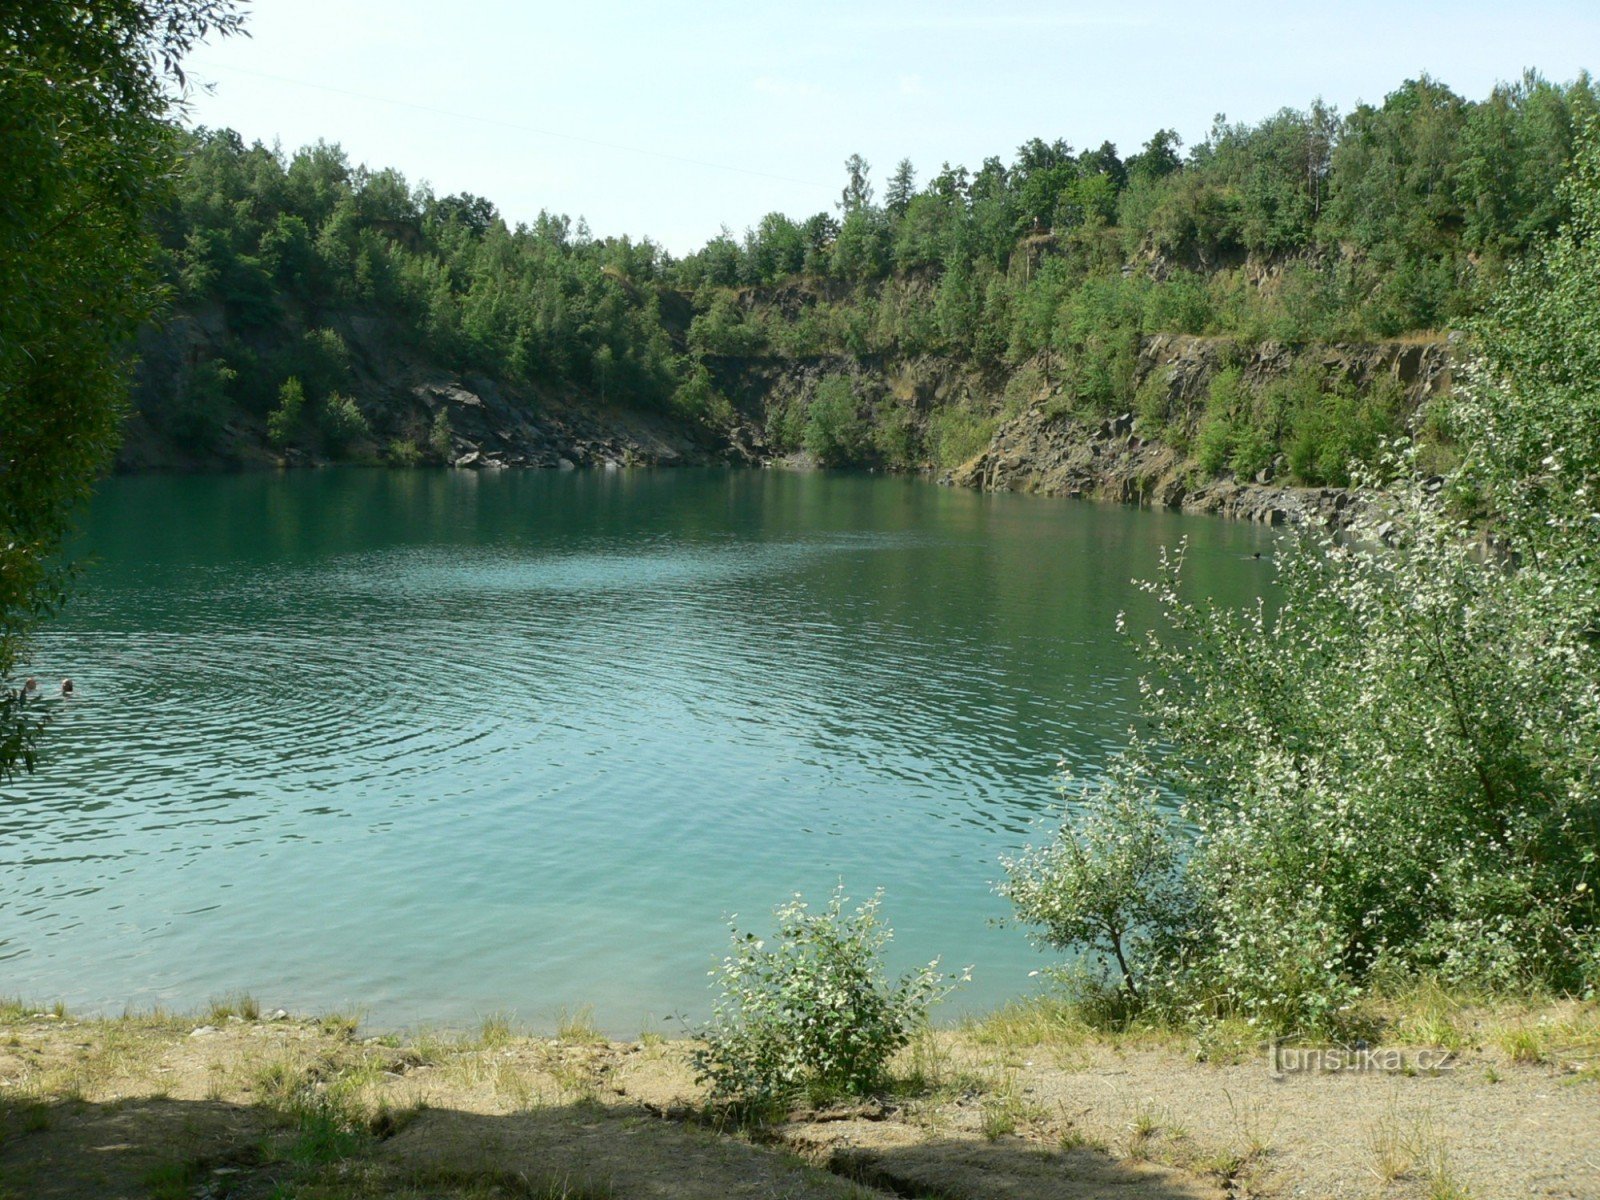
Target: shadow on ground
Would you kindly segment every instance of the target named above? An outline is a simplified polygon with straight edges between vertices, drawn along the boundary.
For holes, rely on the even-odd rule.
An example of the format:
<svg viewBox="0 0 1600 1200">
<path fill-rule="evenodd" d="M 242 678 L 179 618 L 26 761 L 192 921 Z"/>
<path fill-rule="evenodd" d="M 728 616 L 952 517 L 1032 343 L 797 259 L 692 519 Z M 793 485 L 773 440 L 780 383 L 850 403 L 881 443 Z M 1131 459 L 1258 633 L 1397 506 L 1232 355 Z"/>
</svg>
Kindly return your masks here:
<svg viewBox="0 0 1600 1200">
<path fill-rule="evenodd" d="M 587 1103 L 544 1106 L 501 1116 L 429 1107 L 380 1114 L 363 1128 L 348 1128 L 249 1104 L 156 1098 L 109 1103 L 0 1104 L 0 1196 L 7 1200 L 354 1200 L 367 1197 L 516 1198 L 523 1200 L 674 1200 L 722 1198 L 925 1197 L 946 1200 L 1072 1200 L 1109 1195 L 1134 1200 L 1197 1200 L 1222 1196 L 1214 1186 L 1154 1165 L 1120 1162 L 1092 1149 L 1052 1150 L 1011 1138 L 994 1141 L 947 1139 L 879 1122 L 841 1122 L 803 1146 L 807 1157 L 650 1114 L 645 1108 Z"/>
</svg>

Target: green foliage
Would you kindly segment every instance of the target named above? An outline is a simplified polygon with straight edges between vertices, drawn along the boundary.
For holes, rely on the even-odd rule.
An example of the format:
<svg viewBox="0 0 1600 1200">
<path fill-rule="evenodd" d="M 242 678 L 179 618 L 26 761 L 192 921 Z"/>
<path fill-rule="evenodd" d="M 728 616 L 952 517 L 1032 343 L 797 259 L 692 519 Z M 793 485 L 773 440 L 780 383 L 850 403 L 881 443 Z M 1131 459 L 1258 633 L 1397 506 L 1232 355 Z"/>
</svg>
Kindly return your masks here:
<svg viewBox="0 0 1600 1200">
<path fill-rule="evenodd" d="M 66 573 L 55 556 L 76 512 L 114 452 L 125 402 L 129 340 L 160 302 L 146 212 L 168 183 L 172 162 L 173 129 L 166 120 L 179 59 L 207 33 L 232 33 L 240 21 L 228 0 L 129 0 L 92 4 L 63 2 L 6 6 L 0 32 L 0 293 L 0 582 L 0 749 L 0 778 L 33 765 L 40 718 L 10 696 L 12 675 L 30 630 L 65 598 Z"/>
<path fill-rule="evenodd" d="M 429 428 L 428 447 L 435 458 L 448 462 L 453 456 L 453 432 L 448 409 L 442 406 L 434 416 Z"/>
<path fill-rule="evenodd" d="M 1287 449 L 1289 465 L 1298 479 L 1307 484 L 1346 486 L 1352 481 L 1352 471 L 1370 473 L 1379 467 L 1382 447 L 1399 431 L 1398 416 L 1403 400 L 1399 386 L 1392 379 L 1381 380 L 1363 393 L 1346 381 L 1301 401 L 1294 417 L 1294 433 Z"/>
<path fill-rule="evenodd" d="M 871 448 L 880 462 L 893 469 L 908 469 L 921 465 L 922 441 L 915 408 L 912 403 L 887 398 L 880 402 L 872 416 L 869 435 Z"/>
<path fill-rule="evenodd" d="M 319 410 L 319 427 L 325 445 L 331 454 L 337 457 L 349 451 L 356 442 L 370 436 L 370 430 L 367 420 L 353 399 L 338 393 L 332 393 L 326 397 Z"/>
<path fill-rule="evenodd" d="M 1161 434 L 1175 416 L 1172 401 L 1172 380 L 1170 370 L 1157 370 L 1151 372 L 1139 386 L 1135 394 L 1134 409 L 1141 435 L 1151 437 Z"/>
<path fill-rule="evenodd" d="M 1463 479 L 1514 523 L 1519 537 L 1534 547 L 1586 562 L 1600 463 L 1600 316 L 1593 299 L 1600 291 L 1600 116 L 1589 116 L 1583 123 L 1584 150 L 1561 195 L 1573 218 L 1560 233 L 1517 270 L 1473 331 L 1486 359 L 1487 382 L 1465 395 L 1453 425 L 1470 452 Z"/>
<path fill-rule="evenodd" d="M 551 213 L 513 229 L 486 199 L 413 189 L 397 172 L 352 165 L 335 145 L 318 144 L 287 156 L 222 130 L 188 137 L 175 200 L 157 219 L 170 279 L 188 300 L 224 314 L 229 339 L 217 352 L 236 372 L 227 401 L 266 416 L 284 379 L 298 377 L 312 399 L 355 388 L 348 349 L 335 331 L 301 323 L 316 313 L 368 344 L 379 327 L 446 368 L 661 408 L 693 422 L 725 429 L 733 411 L 711 382 L 714 359 L 944 356 L 988 373 L 1038 366 L 1053 410 L 1098 417 L 1139 407 L 1143 432 L 1179 445 L 1194 434 L 1206 470 L 1253 474 L 1286 453 L 1303 482 L 1340 482 L 1399 426 L 1397 403 L 1323 387 L 1317 405 L 1263 387 L 1230 412 L 1158 414 L 1158 395 L 1135 396 L 1142 338 L 1176 332 L 1300 346 L 1443 328 L 1469 319 L 1518 254 L 1570 214 L 1569 194 L 1555 184 L 1569 170 L 1578 126 L 1600 106 L 1590 78 L 1556 86 L 1531 74 L 1474 104 L 1425 77 L 1343 117 L 1320 104 L 1281 110 L 1254 124 L 1221 121 L 1187 153 L 1166 129 L 1124 162 L 1109 143 L 1085 151 L 1037 138 L 972 170 L 946 163 L 918 186 L 914 167 L 902 160 L 877 204 L 866 162 L 852 156 L 836 215 L 769 213 L 740 236 L 727 230 L 679 261 L 648 242 L 599 238 Z M 858 406 L 870 429 L 833 439 L 834 411 L 818 422 L 782 404 L 766 415 L 776 446 L 800 446 L 812 423 L 826 461 L 913 464 L 923 455 L 922 416 L 893 403 Z M 173 392 L 151 387 L 140 402 L 158 423 Z"/>
<path fill-rule="evenodd" d="M 806 410 L 803 438 L 805 450 L 823 466 L 842 466 L 861 461 L 870 444 L 868 424 L 861 411 L 861 405 L 854 382 L 848 375 L 827 375 L 817 383 Z"/>
<path fill-rule="evenodd" d="M 1141 338 L 1166 331 L 1293 344 L 1368 339 L 1465 321 L 1519 253 L 1570 213 L 1568 193 L 1555 184 L 1569 170 L 1578 126 L 1599 107 L 1590 78 L 1556 86 L 1531 74 L 1474 104 L 1425 77 L 1343 117 L 1320 104 L 1282 110 L 1254 124 L 1221 121 L 1189 151 L 1166 129 L 1124 162 L 1108 142 L 1086 152 L 1038 137 L 976 169 L 946 163 L 920 185 L 909 160 L 896 167 L 878 205 L 865 161 L 851 157 L 837 215 L 769 213 L 740 237 L 727 230 L 679 261 L 648 242 L 599 238 L 551 213 L 513 229 L 486 199 L 413 189 L 397 172 L 352 165 L 335 145 L 318 144 L 287 156 L 224 131 L 189 136 L 175 200 L 157 219 L 170 279 L 188 300 L 224 313 L 229 343 L 217 352 L 237 373 L 228 400 L 265 416 L 285 379 L 298 376 L 311 398 L 354 388 L 348 349 L 331 329 L 303 329 L 306 315 L 329 313 L 346 334 L 380 327 L 447 368 L 653 406 L 721 429 L 732 413 L 707 376 L 708 360 L 941 355 L 985 370 L 1038 364 L 1056 409 L 1097 416 L 1133 408 Z M 1326 412 L 1263 394 L 1196 430 L 1208 470 L 1248 474 L 1291 450 L 1303 481 L 1338 481 L 1396 425 L 1383 410 L 1329 390 Z M 920 436 L 900 405 L 865 406 L 873 427 L 860 447 L 826 445 L 831 460 L 916 461 Z M 1188 412 L 1156 422 L 1154 393 L 1141 401 L 1142 429 L 1178 444 L 1190 434 Z M 774 411 L 768 420 L 789 447 L 805 441 L 804 416 Z M 171 393 L 150 388 L 140 400 L 156 421 Z"/>
<path fill-rule="evenodd" d="M 992 417 L 963 406 L 951 406 L 938 409 L 930 416 L 928 435 L 934 461 L 942 469 L 951 470 L 964 464 L 986 449 L 992 438 L 998 422 Z"/>
<path fill-rule="evenodd" d="M 765 432 L 767 443 L 776 453 L 791 453 L 801 448 L 804 439 L 805 413 L 804 405 L 793 399 L 785 399 L 767 403 L 766 409 Z"/>
<path fill-rule="evenodd" d="M 760 353 L 764 348 L 765 341 L 760 326 L 747 320 L 745 312 L 732 293 L 718 292 L 706 311 L 693 317 L 688 336 L 690 348 L 700 354 L 745 357 Z"/>
<path fill-rule="evenodd" d="M 1591 995 L 1600 989 L 1600 906 L 1594 882 L 1600 847 L 1600 527 L 1592 516 L 1600 466 L 1600 337 L 1591 300 L 1600 281 L 1600 129 L 1589 129 L 1567 199 L 1574 217 L 1510 282 L 1477 330 L 1485 356 L 1454 403 L 1453 420 L 1475 431 L 1457 480 L 1486 505 L 1502 551 L 1486 556 L 1470 526 L 1418 475 L 1414 449 L 1395 450 L 1390 547 L 1307 537 L 1285 542 L 1276 558 L 1275 602 L 1234 613 L 1183 596 L 1181 550 L 1149 587 L 1166 613 L 1166 630 L 1147 634 L 1144 703 L 1159 742 L 1135 745 L 1131 765 L 1055 846 L 1012 863 L 1010 891 L 1023 917 L 1044 927 L 1048 944 L 1108 951 L 1122 939 L 1118 965 L 1132 997 L 1204 1018 L 1241 1015 L 1270 1032 L 1336 1031 L 1361 993 L 1383 980 L 1409 974 L 1493 989 L 1537 988 Z M 1178 797 L 1190 841 L 1181 857 L 1159 838 L 1155 790 L 1134 787 L 1140 777 L 1158 781 Z M 1223 395 L 1215 409 L 1239 414 L 1238 396 Z"/>
<path fill-rule="evenodd" d="M 417 466 L 423 459 L 423 448 L 412 438 L 396 438 L 390 440 L 385 450 L 384 459 L 388 462 L 398 466 L 409 467 Z"/>
<path fill-rule="evenodd" d="M 1046 946 L 1063 950 L 1081 947 L 1114 964 L 1121 985 L 1136 1003 L 1149 991 L 1150 975 L 1176 969 L 1182 956 L 1173 936 L 1190 926 L 1192 906 L 1181 871 L 1181 843 L 1170 819 L 1162 813 L 1160 792 L 1140 782 L 1132 760 L 1115 760 L 1104 782 L 1081 789 L 1053 842 L 1001 860 L 1008 878 L 998 889 L 1012 903 L 1021 922 L 1039 927 L 1038 939 Z"/>
<path fill-rule="evenodd" d="M 269 415 L 267 426 L 268 438 L 272 445 L 280 450 L 287 448 L 299 432 L 306 402 L 303 388 L 298 377 L 289 377 L 280 388 L 278 404 Z"/>
<path fill-rule="evenodd" d="M 673 406 L 677 412 L 691 419 L 714 428 L 725 428 L 733 422 L 735 414 L 731 402 L 715 388 L 710 372 L 702 363 L 696 363 L 687 370 L 673 397 Z"/>
<path fill-rule="evenodd" d="M 1205 410 L 1195 437 L 1194 454 L 1200 469 L 1208 475 L 1215 475 L 1228 464 L 1234 453 L 1236 441 L 1236 427 L 1247 404 L 1241 373 L 1238 367 L 1224 367 L 1209 382 Z"/>
<path fill-rule="evenodd" d="M 886 975 L 882 954 L 893 933 L 879 916 L 881 893 L 849 912 L 843 890 L 836 890 L 824 910 L 812 912 L 799 896 L 775 909 L 778 930 L 773 945 L 732 927 L 732 951 L 712 974 L 719 992 L 711 1022 L 703 1034 L 704 1048 L 695 1054 L 696 1072 L 710 1084 L 713 1098 L 760 1113 L 803 1097 L 819 1099 L 871 1093 L 885 1086 L 890 1061 L 925 1021 L 928 1007 L 949 992 L 952 984 L 939 974 L 937 960 L 891 981 Z"/>
<path fill-rule="evenodd" d="M 300 313 L 336 313 L 340 331 L 383 329 L 448 369 L 478 372 L 513 383 L 566 385 L 648 406 L 667 407 L 678 383 L 678 359 L 657 308 L 656 289 L 667 257 L 656 246 L 623 239 L 596 240 L 566 218 L 542 213 L 532 224 L 508 228 L 491 203 L 474 196 L 443 197 L 412 187 L 395 171 L 352 166 L 337 147 L 319 143 L 286 157 L 258 143 L 248 146 L 230 131 L 200 131 L 182 138 L 183 164 L 172 201 L 156 215 L 171 278 L 187 301 L 219 310 L 231 334 L 247 341 L 261 357 L 261 370 L 241 402 L 254 398 L 264 416 L 284 379 L 298 376 L 310 398 L 352 388 L 351 354 L 338 330 L 300 326 Z M 779 255 L 774 240 L 772 270 L 795 266 L 795 254 Z M 138 399 L 145 408 L 159 407 L 159 392 L 148 388 Z M 782 221 L 767 225 L 778 240 Z"/>
<path fill-rule="evenodd" d="M 223 360 L 212 358 L 200 361 L 176 382 L 176 387 L 159 414 L 159 424 L 180 447 L 195 452 L 206 452 L 213 448 L 231 410 L 231 388 L 238 376 L 236 371 Z"/>
</svg>

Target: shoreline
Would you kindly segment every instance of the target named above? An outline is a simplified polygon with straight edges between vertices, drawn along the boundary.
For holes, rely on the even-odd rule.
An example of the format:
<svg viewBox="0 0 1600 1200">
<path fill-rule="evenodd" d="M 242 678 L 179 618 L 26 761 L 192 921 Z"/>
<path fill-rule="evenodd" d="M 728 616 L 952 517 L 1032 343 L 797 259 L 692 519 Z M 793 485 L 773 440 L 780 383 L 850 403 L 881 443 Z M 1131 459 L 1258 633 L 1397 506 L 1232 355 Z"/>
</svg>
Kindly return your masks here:
<svg viewBox="0 0 1600 1200">
<path fill-rule="evenodd" d="M 1411 1197 L 1589 1196 L 1600 1188 L 1591 1137 L 1600 1103 L 1600 1007 L 1594 1002 L 1466 998 L 1423 986 L 1389 1005 L 1383 1035 L 1358 1059 L 1295 1051 L 1270 1061 L 1243 1028 L 1093 1030 L 1068 1006 L 1045 1001 L 1009 1007 L 960 1027 L 921 1033 L 896 1061 L 894 1085 L 874 1098 L 818 1107 L 802 1103 L 762 1125 L 737 1124 L 709 1109 L 687 1059 L 692 1043 L 645 1032 L 637 1041 L 609 1041 L 575 1018 L 548 1037 L 529 1036 L 493 1016 L 472 1033 L 365 1036 L 349 1016 L 298 1017 L 261 1012 L 244 996 L 189 1016 L 145 1015 L 89 1020 L 12 1003 L 0 1010 L 0 1187 L 22 1196 L 301 1197 L 323 1200 L 384 1196 L 627 1198 L 784 1195 L 790 1197 L 1088 1198 L 1112 1191 L 1131 1200 L 1217 1200 L 1238 1196 Z"/>
<path fill-rule="evenodd" d="M 399 464 L 373 460 L 348 462 L 244 460 L 225 464 L 162 464 L 115 470 L 109 478 L 178 476 L 294 474 L 325 470 L 430 471 L 628 471 L 741 470 L 883 476 L 984 493 L 1007 493 L 1165 511 L 1288 528 L 1315 528 L 1337 533 L 1382 525 L 1388 514 L 1384 493 L 1336 487 L 1314 487 L 1219 478 L 1194 486 L 1185 485 L 1182 464 L 1169 448 L 1147 441 L 1125 456 L 1115 439 L 1102 439 L 1106 446 L 1086 443 L 1092 461 L 1105 452 L 1105 464 L 1089 474 L 1080 469 L 1042 469 L 993 447 L 951 472 L 929 466 L 909 471 L 821 467 L 790 455 L 749 462 L 604 461 L 586 466 L 560 467 L 492 461 L 465 466 L 450 464 Z"/>
</svg>

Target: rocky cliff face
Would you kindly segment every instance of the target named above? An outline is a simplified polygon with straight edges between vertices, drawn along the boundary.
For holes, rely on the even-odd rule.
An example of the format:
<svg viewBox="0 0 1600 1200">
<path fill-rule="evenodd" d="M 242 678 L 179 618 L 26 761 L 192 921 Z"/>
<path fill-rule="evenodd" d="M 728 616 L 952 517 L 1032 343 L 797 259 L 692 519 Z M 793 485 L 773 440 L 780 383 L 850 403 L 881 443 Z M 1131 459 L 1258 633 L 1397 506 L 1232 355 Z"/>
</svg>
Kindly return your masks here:
<svg viewBox="0 0 1600 1200">
<path fill-rule="evenodd" d="M 1012 401 L 985 448 L 941 479 L 956 486 L 1102 499 L 1277 524 L 1351 525 L 1372 508 L 1371 500 L 1338 488 L 1289 487 L 1281 458 L 1253 478 L 1201 478 L 1188 456 L 1139 428 L 1131 411 L 1100 421 L 1060 413 L 1047 386 L 1018 402 L 1018 380 L 1038 377 L 933 358 L 832 357 L 723 359 L 711 361 L 717 388 L 732 400 L 736 419 L 720 431 L 664 413 L 599 402 L 593 396 L 514 387 L 494 380 L 444 372 L 400 343 L 380 320 L 351 315 L 334 323 L 349 351 L 349 387 L 370 429 L 346 455 L 365 461 L 418 461 L 474 469 L 764 463 L 780 457 L 766 436 L 772 413 L 802 407 L 822 377 L 848 374 L 864 407 L 927 426 L 931 415 L 953 404 L 973 412 L 999 412 L 1008 393 Z M 1413 411 L 1451 385 L 1450 346 L 1444 339 L 1306 347 L 1265 343 L 1243 350 L 1227 340 L 1159 334 L 1143 339 L 1135 372 L 1135 389 L 1159 379 L 1175 429 L 1189 434 L 1215 374 L 1230 365 L 1255 389 L 1308 364 L 1363 391 L 1388 378 L 1398 384 Z M 128 424 L 119 470 L 315 464 L 323 459 L 315 441 L 278 452 L 268 442 L 265 413 L 233 406 L 198 457 L 149 415 L 190 384 L 195 367 L 232 336 L 219 311 L 185 313 L 145 339 L 136 394 L 140 401 Z M 442 413 L 449 438 L 433 437 Z"/>
<path fill-rule="evenodd" d="M 1097 498 L 1277 524 L 1311 524 L 1343 528 L 1372 513 L 1374 499 L 1342 488 L 1293 487 L 1284 479 L 1281 459 L 1252 479 L 1238 479 L 1230 471 L 1215 479 L 1198 479 L 1190 460 L 1170 446 L 1138 435 L 1132 412 L 1094 423 L 1069 415 L 1052 416 L 1044 405 L 1035 404 L 1000 425 L 985 451 L 945 476 L 951 484 L 984 489 Z M 1451 386 L 1449 343 L 1434 340 L 1292 349 L 1272 342 L 1257 346 L 1238 364 L 1246 384 L 1261 386 L 1308 361 L 1364 390 L 1386 376 L 1400 384 L 1413 411 Z M 1169 404 L 1173 411 L 1201 410 L 1210 381 L 1224 365 L 1224 345 L 1213 339 L 1163 335 L 1147 338 L 1141 346 L 1137 383 L 1165 372 Z"/>
<path fill-rule="evenodd" d="M 393 329 L 379 319 L 347 314 L 331 323 L 349 352 L 349 376 L 340 386 L 354 398 L 369 428 L 340 457 L 359 462 L 420 462 L 474 469 L 705 464 L 744 459 L 725 436 L 668 413 L 610 403 L 569 390 L 516 387 L 487 378 L 444 371 L 396 340 Z M 240 341 L 218 310 L 183 313 L 142 338 L 134 399 L 116 466 L 120 472 L 318 465 L 330 457 L 313 436 L 279 451 L 269 442 L 265 412 L 234 404 L 217 413 L 203 453 L 192 451 L 164 415 L 185 405 L 184 391 L 195 386 L 195 365 L 213 357 L 226 340 Z M 448 442 L 431 436 L 441 412 L 449 428 Z M 259 352 L 270 355 L 274 347 L 264 341 Z"/>
</svg>

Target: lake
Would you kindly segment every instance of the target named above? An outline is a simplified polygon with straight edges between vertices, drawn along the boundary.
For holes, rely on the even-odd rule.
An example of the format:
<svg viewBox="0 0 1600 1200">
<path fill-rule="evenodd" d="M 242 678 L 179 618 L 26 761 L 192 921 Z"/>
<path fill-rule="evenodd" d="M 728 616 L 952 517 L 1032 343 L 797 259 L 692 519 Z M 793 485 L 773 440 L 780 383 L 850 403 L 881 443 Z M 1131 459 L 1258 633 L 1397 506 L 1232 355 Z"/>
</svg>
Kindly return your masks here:
<svg viewBox="0 0 1600 1200">
<path fill-rule="evenodd" d="M 797 890 L 820 903 L 840 880 L 855 898 L 883 887 L 897 966 L 940 956 L 975 976 L 945 1012 L 987 1009 L 1038 986 L 1031 973 L 1053 961 L 1000 919 L 997 856 L 1042 836 L 1059 802 L 1059 764 L 1092 777 L 1136 719 L 1136 661 L 1114 630 L 1119 609 L 1142 629 L 1155 608 L 1129 581 L 1154 573 L 1160 548 L 1188 537 L 1192 591 L 1244 603 L 1266 585 L 1271 531 L 1248 525 L 1057 499 L 970 493 L 911 479 L 766 471 L 486 472 L 334 470 L 285 474 L 115 478 L 100 489 L 78 549 L 89 561 L 65 616 L 38 638 L 29 664 L 47 688 L 71 674 L 79 695 L 57 707 L 40 771 L 4 787 L 0 814 L 0 991 L 92 1011 L 195 1006 L 239 991 L 292 1010 L 358 1009 L 373 1026 L 468 1025 L 495 1011 L 547 1030 L 561 1011 L 590 1007 L 601 1029 L 619 1037 L 709 1011 L 708 969 L 727 947 L 726 917 L 764 933 L 772 906 Z"/>
</svg>

